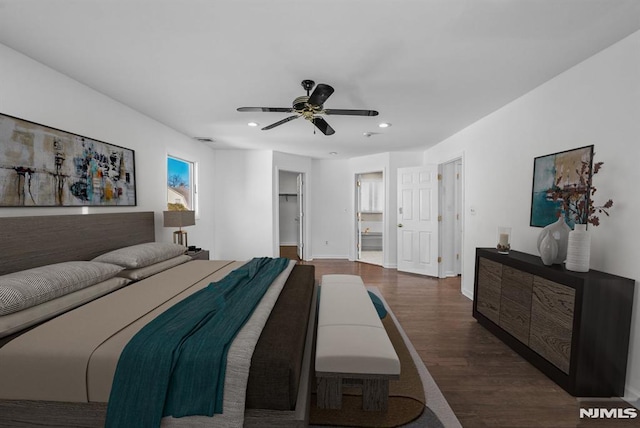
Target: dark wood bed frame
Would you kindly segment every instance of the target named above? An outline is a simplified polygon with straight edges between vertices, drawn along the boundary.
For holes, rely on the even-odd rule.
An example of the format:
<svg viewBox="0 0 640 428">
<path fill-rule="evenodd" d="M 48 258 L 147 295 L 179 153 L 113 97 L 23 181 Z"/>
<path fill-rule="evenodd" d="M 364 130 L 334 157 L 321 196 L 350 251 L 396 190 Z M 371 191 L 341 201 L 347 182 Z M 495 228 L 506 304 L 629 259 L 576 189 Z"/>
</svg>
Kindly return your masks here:
<svg viewBox="0 0 640 428">
<path fill-rule="evenodd" d="M 89 260 L 105 252 L 131 245 L 155 241 L 154 212 L 125 212 L 121 213 L 16 217 L 0 217 L 0 275 L 49 264 L 75 260 Z M 107 403 L 71 403 L 42 401 L 0 400 L 0 427 L 52 426 L 79 427 L 102 427 L 106 416 Z M 245 427 L 257 428 L 266 426 L 273 427 L 303 427 L 308 425 L 311 385 L 310 379 L 314 340 L 317 292 L 314 292 L 303 359 L 303 370 L 299 385 L 296 409 L 291 411 L 260 410 L 250 409 L 245 411 Z"/>
</svg>

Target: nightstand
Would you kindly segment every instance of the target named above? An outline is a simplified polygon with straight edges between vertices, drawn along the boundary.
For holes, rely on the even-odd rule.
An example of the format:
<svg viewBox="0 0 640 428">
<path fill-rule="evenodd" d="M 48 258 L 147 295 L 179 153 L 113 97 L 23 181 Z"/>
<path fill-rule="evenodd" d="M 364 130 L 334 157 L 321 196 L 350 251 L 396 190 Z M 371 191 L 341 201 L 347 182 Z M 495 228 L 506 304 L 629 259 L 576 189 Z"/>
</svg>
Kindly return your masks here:
<svg viewBox="0 0 640 428">
<path fill-rule="evenodd" d="M 197 251 L 187 251 L 187 253 L 185 253 L 193 259 L 191 260 L 209 260 L 209 251 L 207 250 L 199 250 Z"/>
</svg>

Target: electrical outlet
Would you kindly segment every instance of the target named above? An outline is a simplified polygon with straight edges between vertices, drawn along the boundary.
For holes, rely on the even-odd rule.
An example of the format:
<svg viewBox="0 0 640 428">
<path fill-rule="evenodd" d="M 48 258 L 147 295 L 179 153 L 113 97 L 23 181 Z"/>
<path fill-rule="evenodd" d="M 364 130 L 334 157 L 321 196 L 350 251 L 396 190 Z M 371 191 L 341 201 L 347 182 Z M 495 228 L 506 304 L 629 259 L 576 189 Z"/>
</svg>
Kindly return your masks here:
<svg viewBox="0 0 640 428">
<path fill-rule="evenodd" d="M 328 241 L 325 241 L 325 245 L 328 245 Z"/>
</svg>

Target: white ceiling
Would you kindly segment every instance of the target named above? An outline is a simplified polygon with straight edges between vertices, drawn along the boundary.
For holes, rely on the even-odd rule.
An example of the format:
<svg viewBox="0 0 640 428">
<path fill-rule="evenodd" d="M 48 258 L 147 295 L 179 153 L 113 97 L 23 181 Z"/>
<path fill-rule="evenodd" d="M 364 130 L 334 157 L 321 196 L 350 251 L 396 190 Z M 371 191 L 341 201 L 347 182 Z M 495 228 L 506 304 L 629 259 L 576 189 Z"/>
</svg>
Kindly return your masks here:
<svg viewBox="0 0 640 428">
<path fill-rule="evenodd" d="M 629 0 L 147 0 L 0 0 L 0 42 L 191 137 L 211 137 L 215 148 L 259 148 L 323 158 L 335 150 L 341 158 L 394 150 L 426 149 L 640 28 L 640 0 Z M 294 98 L 305 94 L 299 83 L 307 78 L 336 88 L 324 108 L 378 109 L 379 117 L 329 116 L 325 118 L 337 132 L 331 136 L 315 133 L 310 122 L 299 119 L 265 132 L 245 125 L 250 121 L 259 122 L 262 127 L 287 117 L 289 113 L 240 113 L 235 108 L 243 106 L 289 107 Z M 380 121 L 392 122 L 390 129 L 377 128 Z"/>
</svg>

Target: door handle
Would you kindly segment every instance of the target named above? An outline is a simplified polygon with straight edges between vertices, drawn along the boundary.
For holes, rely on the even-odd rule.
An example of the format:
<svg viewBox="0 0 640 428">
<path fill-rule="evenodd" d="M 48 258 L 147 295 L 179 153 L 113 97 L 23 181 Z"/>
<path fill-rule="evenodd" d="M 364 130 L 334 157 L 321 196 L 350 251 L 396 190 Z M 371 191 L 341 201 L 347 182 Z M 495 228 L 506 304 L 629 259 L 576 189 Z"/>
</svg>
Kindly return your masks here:
<svg viewBox="0 0 640 428">
<path fill-rule="evenodd" d="M 402 228 L 403 226 L 403 224 L 399 223 L 397 226 L 397 227 Z"/>
</svg>

